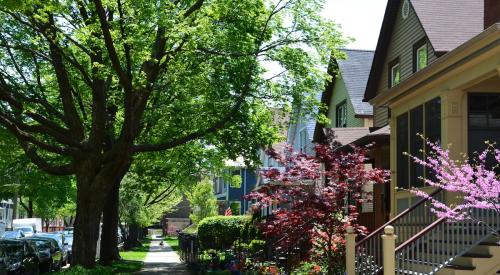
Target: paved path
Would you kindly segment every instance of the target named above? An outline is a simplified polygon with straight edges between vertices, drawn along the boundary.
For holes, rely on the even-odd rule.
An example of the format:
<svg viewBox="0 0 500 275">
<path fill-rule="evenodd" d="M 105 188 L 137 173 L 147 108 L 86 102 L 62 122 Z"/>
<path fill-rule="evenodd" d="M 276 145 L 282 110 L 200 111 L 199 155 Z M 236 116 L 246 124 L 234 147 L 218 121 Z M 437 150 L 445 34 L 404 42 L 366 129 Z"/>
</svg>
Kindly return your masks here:
<svg viewBox="0 0 500 275">
<path fill-rule="evenodd" d="M 178 256 L 165 241 L 163 246 L 160 246 L 160 239 L 155 240 L 153 235 L 153 240 L 150 246 L 150 249 L 148 253 L 144 262 L 144 266 L 142 270 L 135 274 L 143 274 L 147 275 L 152 274 L 171 274 L 188 275 L 195 274 L 190 271 L 187 268 L 180 260 Z"/>
</svg>

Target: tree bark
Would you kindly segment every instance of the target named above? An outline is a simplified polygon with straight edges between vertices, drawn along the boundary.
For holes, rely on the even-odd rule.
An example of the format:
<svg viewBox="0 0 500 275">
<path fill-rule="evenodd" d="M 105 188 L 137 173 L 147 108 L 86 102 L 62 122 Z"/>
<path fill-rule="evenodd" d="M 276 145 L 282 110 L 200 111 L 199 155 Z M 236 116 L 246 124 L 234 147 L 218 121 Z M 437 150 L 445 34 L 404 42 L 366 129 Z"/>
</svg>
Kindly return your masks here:
<svg viewBox="0 0 500 275">
<path fill-rule="evenodd" d="M 100 221 L 102 210 L 102 201 L 96 193 L 92 192 L 90 188 L 78 188 L 77 195 L 77 215 L 75 221 L 74 239 L 72 259 L 72 265 L 81 265 L 86 268 L 91 268 L 95 266 L 96 249 L 100 228 Z"/>
<path fill-rule="evenodd" d="M 101 236 L 100 257 L 99 261 L 101 265 L 106 266 L 110 265 L 112 262 L 120 259 L 118 248 L 118 238 L 117 233 L 119 221 L 118 209 L 119 203 L 119 188 L 120 184 L 118 182 L 107 196 L 104 205 L 102 221 L 102 232 Z"/>
<path fill-rule="evenodd" d="M 33 205 L 33 200 L 30 198 L 28 198 L 28 210 L 27 214 L 28 218 L 33 218 L 34 214 Z"/>
<path fill-rule="evenodd" d="M 95 159 L 88 156 L 75 163 L 77 184 L 77 208 L 74 226 L 74 239 L 72 261 L 72 265 L 80 265 L 86 268 L 91 268 L 95 266 L 96 250 L 100 232 L 100 223 L 106 199 L 115 187 L 119 189 L 119 184 L 130 166 L 131 160 L 131 153 L 124 148 L 123 150 L 116 150 L 122 154 L 117 154 L 106 163 L 101 163 Z M 114 233 L 115 237 L 117 233 L 115 225 Z"/>
<path fill-rule="evenodd" d="M 13 229 L 13 220 L 17 218 L 18 206 L 18 196 L 17 192 L 14 196 L 13 201 L 12 214 L 12 218 L 10 220 L 10 224 L 7 226 L 11 229 Z"/>
<path fill-rule="evenodd" d="M 135 224 L 130 224 L 129 226 L 128 235 L 124 244 L 127 249 L 128 249 L 139 246 L 140 244 L 139 238 L 140 236 L 140 229 L 139 225 Z"/>
<path fill-rule="evenodd" d="M 19 204 L 25 209 L 27 216 L 27 218 L 32 218 L 33 216 L 33 203 L 32 199 L 28 197 L 28 205 L 27 205 L 22 201 L 22 197 L 20 195 L 19 200 Z"/>
</svg>

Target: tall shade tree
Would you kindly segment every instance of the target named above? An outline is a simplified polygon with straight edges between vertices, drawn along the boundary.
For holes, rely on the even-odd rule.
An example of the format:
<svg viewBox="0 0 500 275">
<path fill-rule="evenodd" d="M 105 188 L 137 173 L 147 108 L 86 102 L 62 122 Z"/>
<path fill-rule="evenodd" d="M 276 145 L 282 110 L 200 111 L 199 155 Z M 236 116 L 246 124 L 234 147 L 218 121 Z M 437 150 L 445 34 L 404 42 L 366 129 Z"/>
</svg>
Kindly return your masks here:
<svg viewBox="0 0 500 275">
<path fill-rule="evenodd" d="M 259 117 L 264 103 L 281 106 L 292 100 L 302 102 L 306 109 L 313 110 L 317 91 L 322 90 L 325 75 L 320 65 L 325 64 L 329 53 L 342 42 L 334 24 L 323 20 L 318 13 L 322 8 L 322 0 L 70 0 L 0 0 L 0 125 L 9 130 L 30 160 L 42 170 L 55 175 L 75 175 L 77 183 L 77 212 L 75 227 L 73 264 L 91 267 L 95 265 L 96 245 L 99 233 L 99 224 L 105 201 L 117 201 L 115 194 L 135 155 L 142 153 L 167 150 L 201 138 L 205 143 L 225 148 L 234 154 L 253 155 L 258 144 L 269 143 L 272 136 Z M 273 71 L 266 71 L 262 64 L 276 64 Z"/>
</svg>

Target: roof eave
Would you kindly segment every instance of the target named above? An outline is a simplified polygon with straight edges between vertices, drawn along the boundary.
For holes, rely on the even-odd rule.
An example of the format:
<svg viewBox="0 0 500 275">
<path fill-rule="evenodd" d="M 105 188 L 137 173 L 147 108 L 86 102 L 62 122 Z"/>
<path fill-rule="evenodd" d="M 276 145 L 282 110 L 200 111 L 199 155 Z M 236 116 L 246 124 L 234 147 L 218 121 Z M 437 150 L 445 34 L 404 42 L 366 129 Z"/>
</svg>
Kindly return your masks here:
<svg viewBox="0 0 500 275">
<path fill-rule="evenodd" d="M 500 46 L 500 23 L 496 23 L 484 31 L 450 52 L 448 52 L 425 68 L 420 71 L 415 73 L 408 78 L 392 88 L 384 91 L 369 100 L 369 103 L 373 105 L 377 104 L 379 106 L 387 106 L 402 96 L 406 95 L 409 91 L 414 91 L 418 86 L 437 78 L 446 73 L 450 70 L 459 66 L 461 62 L 467 58 L 473 58 L 475 54 L 487 50 L 492 47 L 496 47 Z"/>
</svg>

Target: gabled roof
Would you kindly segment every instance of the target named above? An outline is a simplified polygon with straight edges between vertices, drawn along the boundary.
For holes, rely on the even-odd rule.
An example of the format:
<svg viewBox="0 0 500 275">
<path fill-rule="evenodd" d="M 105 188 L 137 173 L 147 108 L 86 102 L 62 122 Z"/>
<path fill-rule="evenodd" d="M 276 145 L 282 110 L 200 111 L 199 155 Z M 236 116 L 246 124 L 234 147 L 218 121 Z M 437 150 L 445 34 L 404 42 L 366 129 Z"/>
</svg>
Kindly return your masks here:
<svg viewBox="0 0 500 275">
<path fill-rule="evenodd" d="M 344 82 L 347 91 L 354 108 L 355 115 L 366 116 L 373 116 L 373 107 L 368 103 L 363 101 L 363 96 L 365 92 L 367 83 L 374 54 L 374 51 L 366 50 L 342 49 L 341 51 L 346 54 L 346 58 L 343 59 L 332 57 L 328 68 L 328 72 L 332 77 L 332 81 L 327 83 L 325 90 L 319 98 L 323 104 L 330 106 L 330 102 L 333 96 L 336 70 L 337 69 Z M 312 123 L 308 125 L 309 133 L 314 142 L 321 142 L 325 137 L 322 129 L 325 125 L 314 123 L 314 126 Z"/>
<path fill-rule="evenodd" d="M 353 105 L 355 114 L 358 115 L 373 115 L 373 108 L 369 103 L 363 102 L 363 98 L 374 55 L 374 51 L 364 50 L 356 50 L 346 49 L 342 50 L 346 55 L 346 59 L 342 60 L 337 60 L 338 68 L 341 76 L 345 84 L 348 94 Z"/>
<path fill-rule="evenodd" d="M 441 55 L 454 49 L 467 41 L 484 30 L 484 1 L 480 0 L 409 0 L 416 13 L 429 40 L 437 54 Z M 393 29 L 402 0 L 389 0 L 386 9 L 368 81 L 363 101 L 368 101 L 375 97 L 380 79 L 384 64 Z"/>
<path fill-rule="evenodd" d="M 484 0 L 411 0 L 411 3 L 424 29 L 436 52 L 447 52 L 452 50 L 464 43 L 484 30 Z"/>
</svg>

